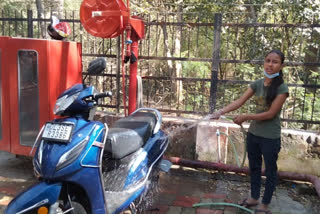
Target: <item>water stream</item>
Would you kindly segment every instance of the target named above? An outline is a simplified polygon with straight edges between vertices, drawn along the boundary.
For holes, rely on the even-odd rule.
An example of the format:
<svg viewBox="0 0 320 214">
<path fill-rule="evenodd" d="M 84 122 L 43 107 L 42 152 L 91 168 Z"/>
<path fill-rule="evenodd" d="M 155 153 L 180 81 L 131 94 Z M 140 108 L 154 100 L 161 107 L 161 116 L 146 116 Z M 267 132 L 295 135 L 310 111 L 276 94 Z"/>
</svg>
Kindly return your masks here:
<svg viewBox="0 0 320 214">
<path fill-rule="evenodd" d="M 181 126 L 177 128 L 174 126 L 170 126 L 163 129 L 164 132 L 167 133 L 168 137 L 171 138 L 172 138 L 181 133 L 185 131 L 190 130 L 198 125 L 199 123 L 212 120 L 211 118 L 212 116 L 210 113 L 202 118 L 196 120 L 190 124 L 185 127 L 184 125 L 190 123 L 190 122 L 181 123 L 183 124 Z M 188 120 L 186 119 L 181 119 L 186 121 Z"/>
<path fill-rule="evenodd" d="M 122 193 L 126 195 L 130 195 L 129 192 L 136 191 L 136 187 L 140 184 L 133 184 L 123 190 L 127 177 L 128 169 L 129 171 L 128 164 L 140 153 L 130 155 L 122 160 L 114 161 L 111 154 L 108 154 L 108 157 L 104 156 L 103 171 L 103 178 L 105 186 L 106 195 L 109 201 L 110 206 L 116 206 L 121 201 L 122 197 L 119 197 Z M 137 202 L 141 207 L 145 208 L 150 207 L 153 202 L 154 196 L 159 191 L 158 186 L 158 181 L 159 177 L 158 170 L 155 170 L 155 173 L 152 173 L 150 178 L 147 182 L 147 187 L 150 191 L 144 192 L 142 197 L 144 201 Z M 183 132 L 191 129 L 197 126 L 199 123 L 210 120 L 211 115 L 207 115 L 202 118 L 192 122 L 191 124 L 185 123 L 180 127 L 170 126 L 162 130 L 168 135 L 164 135 L 164 138 L 172 138 L 177 135 Z M 124 199 L 127 197 L 123 197 Z"/>
</svg>

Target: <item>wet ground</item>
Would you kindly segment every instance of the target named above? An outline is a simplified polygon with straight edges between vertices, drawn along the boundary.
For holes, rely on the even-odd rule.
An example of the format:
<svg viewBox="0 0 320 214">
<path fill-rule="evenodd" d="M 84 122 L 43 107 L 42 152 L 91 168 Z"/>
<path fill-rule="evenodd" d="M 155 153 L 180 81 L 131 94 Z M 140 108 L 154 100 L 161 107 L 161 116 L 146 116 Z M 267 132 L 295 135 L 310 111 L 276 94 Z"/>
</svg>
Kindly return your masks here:
<svg viewBox="0 0 320 214">
<path fill-rule="evenodd" d="M 196 203 L 214 203 L 216 204 L 221 202 L 230 204 L 239 202 L 248 196 L 249 184 L 249 177 L 232 174 L 215 172 L 201 171 L 188 168 L 179 168 L 171 170 L 170 174 L 161 176 L 159 193 L 156 198 L 154 204 L 154 208 L 158 208 L 162 211 L 146 213 L 165 213 L 169 214 L 192 213 L 199 214 L 203 213 L 214 214 L 249 213 L 249 212 L 230 206 L 202 206 L 196 209 L 191 207 Z M 270 208 L 273 214 L 320 214 L 320 200 L 311 184 L 281 181 L 274 195 Z"/>
<path fill-rule="evenodd" d="M 237 203 L 248 196 L 249 182 L 249 178 L 246 176 L 202 170 L 173 166 L 169 173 L 161 173 L 159 183 L 153 195 L 148 198 L 149 210 L 142 213 L 149 214 L 232 214 L 238 213 L 240 214 L 251 213 L 232 206 L 228 204 Z M 320 200 L 311 184 L 285 181 L 280 181 L 270 206 L 273 214 L 320 214 Z M 0 152 L 0 213 L 3 213 L 6 206 L 12 199 L 16 195 L 24 189 L 36 182 L 33 172 L 31 159 L 25 158 L 17 158 L 13 155 L 5 152 Z M 202 205 L 205 203 L 223 203 L 224 206 L 201 206 L 197 208 L 193 208 L 192 206 L 199 203 Z"/>
</svg>

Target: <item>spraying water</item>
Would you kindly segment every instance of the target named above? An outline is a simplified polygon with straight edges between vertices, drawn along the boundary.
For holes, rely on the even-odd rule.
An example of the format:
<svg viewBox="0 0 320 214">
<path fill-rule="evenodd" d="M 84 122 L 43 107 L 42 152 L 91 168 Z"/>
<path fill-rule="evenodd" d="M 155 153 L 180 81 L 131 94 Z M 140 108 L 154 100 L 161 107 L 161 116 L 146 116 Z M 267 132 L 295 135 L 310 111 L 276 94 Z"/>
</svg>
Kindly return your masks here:
<svg viewBox="0 0 320 214">
<path fill-rule="evenodd" d="M 197 120 L 193 122 L 193 123 L 186 126 L 182 126 L 178 128 L 177 128 L 174 126 L 170 126 L 164 129 L 164 130 L 167 134 L 169 138 L 171 138 L 184 131 L 189 130 L 197 126 L 199 123 L 212 120 L 212 116 L 213 115 L 209 114 L 205 116 L 204 117 Z M 183 125 L 185 125 L 184 123 Z"/>
<path fill-rule="evenodd" d="M 145 186 L 144 192 L 133 202 L 136 210 L 141 211 L 149 208 L 153 203 L 154 196 L 158 193 L 159 170 L 157 166 L 155 166 L 155 170 L 151 170 L 151 174 L 148 175 L 148 169 L 143 170 L 145 173 L 145 175 L 138 174 L 131 178 L 134 182 L 128 186 L 126 186 L 128 172 L 131 168 L 134 163 L 133 161 L 139 156 L 139 151 L 119 160 L 114 159 L 111 153 L 104 154 L 102 168 L 103 166 L 103 178 L 105 190 L 105 196 L 108 201 L 107 208 L 111 214 L 114 210 L 114 207 L 118 207 L 118 204 L 126 201 L 130 195 Z"/>
<path fill-rule="evenodd" d="M 201 130 L 202 135 L 198 139 L 197 137 L 197 141 L 200 141 L 199 145 L 203 143 L 205 145 L 208 139 L 208 136 L 215 135 L 218 137 L 217 142 L 218 162 L 222 161 L 222 156 L 221 152 L 223 151 L 220 144 L 220 136 L 223 135 L 228 139 L 228 143 L 231 144 L 236 163 L 236 164 L 239 168 L 243 168 L 246 158 L 246 135 L 247 135 L 246 131 L 241 124 L 240 129 L 242 133 L 244 141 L 243 142 L 243 149 L 244 153 L 242 157 L 242 162 L 239 156 L 236 148 L 234 142 L 227 133 L 222 132 L 218 129 L 214 134 L 209 128 L 206 130 Z M 186 125 L 186 123 L 181 124 L 181 126 L 177 127 L 177 125 L 170 124 L 168 127 L 164 128 L 165 131 L 170 139 L 178 139 L 176 140 L 170 140 L 180 144 L 179 139 L 180 136 L 185 139 L 187 139 L 188 131 L 191 130 L 199 125 L 200 123 L 205 122 L 213 121 L 215 119 L 212 114 L 209 114 L 195 121 L 190 124 Z M 234 117 L 230 116 L 222 116 L 219 118 L 226 120 L 232 121 Z M 225 156 L 225 160 L 226 162 L 226 158 Z M 225 155 L 226 157 L 226 152 Z"/>
<path fill-rule="evenodd" d="M 135 205 L 137 205 L 137 209 L 142 208 L 142 210 L 148 209 L 152 205 L 154 197 L 158 193 L 159 189 L 158 181 L 159 179 L 159 173 L 157 169 L 149 176 L 148 180 L 144 181 L 140 179 L 133 179 L 138 182 L 129 186 L 124 189 L 123 188 L 126 182 L 126 176 L 125 176 L 130 168 L 130 162 L 135 159 L 135 155 L 131 156 L 131 155 L 120 161 L 115 161 L 111 154 L 107 154 L 104 156 L 103 167 L 103 178 L 105 186 L 105 193 L 109 203 L 110 211 L 120 200 L 124 200 L 129 193 L 134 191 L 146 182 L 147 190 L 135 201 Z M 212 120 L 212 116 L 213 115 L 209 114 L 200 119 L 196 120 L 191 123 L 187 123 L 181 124 L 182 126 L 178 127 L 175 125 L 171 124 L 167 127 L 162 128 L 167 135 L 164 135 L 163 138 L 173 138 L 182 133 L 183 132 L 190 130 L 198 126 L 199 123 Z M 161 140 L 158 141 L 162 142 Z"/>
</svg>

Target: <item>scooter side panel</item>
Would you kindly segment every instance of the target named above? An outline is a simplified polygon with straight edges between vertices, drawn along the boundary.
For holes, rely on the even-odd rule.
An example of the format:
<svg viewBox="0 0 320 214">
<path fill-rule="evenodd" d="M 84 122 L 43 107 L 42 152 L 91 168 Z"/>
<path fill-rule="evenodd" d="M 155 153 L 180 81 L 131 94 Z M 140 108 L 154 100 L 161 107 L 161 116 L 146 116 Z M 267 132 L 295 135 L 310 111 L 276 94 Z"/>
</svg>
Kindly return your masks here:
<svg viewBox="0 0 320 214">
<path fill-rule="evenodd" d="M 105 214 L 105 202 L 104 191 L 102 186 L 101 181 L 102 178 L 100 177 L 99 168 L 86 168 L 71 176 L 67 181 L 76 183 L 83 187 L 83 188 L 87 194 L 89 200 L 92 207 L 92 213 L 97 214 Z"/>
<path fill-rule="evenodd" d="M 51 177 L 44 177 L 51 180 L 60 180 L 67 183 L 74 183 L 80 186 L 86 193 L 92 209 L 92 213 L 97 214 L 105 214 L 105 200 L 103 187 L 100 176 L 100 156 L 102 148 L 94 145 L 95 144 L 102 146 L 102 143 L 105 132 L 105 126 L 101 122 L 95 121 L 87 121 L 80 118 L 75 122 L 75 128 L 72 141 L 69 144 L 70 148 L 65 147 L 64 149 L 57 143 L 52 143 L 51 147 L 57 147 L 56 149 L 44 153 L 43 156 L 47 158 L 46 164 L 50 165 L 51 172 L 43 170 L 42 172 L 47 172 Z M 82 139 L 88 138 L 85 148 L 77 151 L 81 151 L 75 159 L 64 167 L 58 170 L 56 166 L 61 156 L 72 149 L 78 144 L 79 138 Z M 70 118 L 66 120 L 70 122 Z M 55 153 L 52 151 L 58 151 Z M 52 164 L 53 161 L 56 164 Z"/>
<path fill-rule="evenodd" d="M 157 132 L 152 138 L 150 138 L 143 148 L 143 151 L 132 165 L 129 171 L 128 176 L 125 183 L 125 187 L 129 186 L 134 183 L 147 176 L 148 171 L 151 165 L 162 155 L 166 148 L 168 143 L 168 139 L 166 135 L 161 131 Z"/>
<path fill-rule="evenodd" d="M 63 183 L 56 183 L 50 184 L 43 182 L 40 183 L 33 186 L 32 186 L 25 191 L 21 193 L 10 202 L 5 212 L 5 214 L 16 214 L 33 206 L 39 203 L 47 204 L 51 205 L 55 203 L 58 199 L 61 190 L 62 184 Z"/>
<path fill-rule="evenodd" d="M 95 164 L 91 161 L 90 160 L 90 164 L 97 166 L 99 166 L 99 154 L 100 154 L 99 150 L 93 151 L 92 149 L 92 145 L 97 138 L 100 132 L 100 136 L 102 133 L 101 131 L 104 127 L 102 123 L 94 122 L 96 123 L 93 123 L 87 124 L 87 128 L 91 130 L 87 136 L 89 136 L 89 138 L 87 144 L 83 150 L 80 154 L 74 161 L 63 168 L 55 171 L 55 172 L 52 178 L 56 179 L 71 175 L 71 174 L 83 169 L 83 158 L 87 157 L 88 155 L 97 161 Z M 78 134 L 83 134 L 84 136 L 84 133 L 80 132 L 78 132 Z"/>
<path fill-rule="evenodd" d="M 91 133 L 89 142 L 85 151 L 79 158 L 80 163 L 78 164 L 82 167 L 80 171 L 74 172 L 71 176 L 69 175 L 66 179 L 67 183 L 68 182 L 76 183 L 82 187 L 87 194 L 89 200 L 92 208 L 92 213 L 97 214 L 106 214 L 105 202 L 104 189 L 103 190 L 102 180 L 100 172 L 101 168 L 100 163 L 100 155 L 102 151 L 103 147 L 98 147 L 103 145 L 104 135 L 105 135 L 104 126 L 102 123 L 100 124 L 97 123 L 95 128 Z M 66 168 L 61 170 L 63 174 L 63 170 L 68 170 L 67 166 Z M 95 144 L 100 146 L 93 145 Z"/>
<path fill-rule="evenodd" d="M 92 133 L 93 138 L 92 140 L 91 147 L 87 150 L 86 155 L 85 153 L 81 162 L 82 166 L 89 166 L 96 167 L 100 167 L 100 158 L 102 150 L 104 147 L 104 139 L 106 130 L 102 128 L 104 128 L 103 124 L 100 125 L 101 129 L 99 129 L 95 132 L 97 133 Z"/>
<path fill-rule="evenodd" d="M 81 160 L 85 153 L 91 145 L 99 133 L 104 127 L 102 123 L 98 122 L 89 122 L 82 119 L 75 122 L 76 126 L 72 138 L 71 142 L 67 144 L 50 142 L 46 142 L 44 146 L 43 153 L 41 172 L 42 176 L 47 179 L 55 179 L 60 178 L 69 174 L 75 173 L 77 171 L 81 169 L 81 163 L 80 165 Z M 89 137 L 88 142 L 83 150 L 79 155 L 79 157 L 75 157 L 74 161 L 69 163 L 64 167 L 60 168 L 57 170 L 59 166 L 58 163 L 60 159 L 65 153 L 69 151 L 86 138 L 88 135 Z"/>
</svg>

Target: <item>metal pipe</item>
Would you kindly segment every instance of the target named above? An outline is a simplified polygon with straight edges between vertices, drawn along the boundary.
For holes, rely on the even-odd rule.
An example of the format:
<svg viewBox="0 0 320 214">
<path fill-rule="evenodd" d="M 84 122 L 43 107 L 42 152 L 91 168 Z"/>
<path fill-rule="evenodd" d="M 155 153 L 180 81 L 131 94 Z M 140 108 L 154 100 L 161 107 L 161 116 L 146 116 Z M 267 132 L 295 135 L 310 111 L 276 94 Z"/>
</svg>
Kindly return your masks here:
<svg viewBox="0 0 320 214">
<path fill-rule="evenodd" d="M 129 86 L 129 98 L 128 115 L 129 115 L 134 111 L 136 110 L 136 106 L 137 86 L 137 80 L 138 60 L 138 51 L 139 43 L 138 45 L 139 39 L 139 38 L 136 32 L 133 30 L 131 33 L 131 38 L 132 42 L 131 47 L 131 51 L 137 59 L 135 62 L 130 62 L 130 67 Z"/>
<path fill-rule="evenodd" d="M 218 128 L 216 132 L 216 133 L 218 144 L 218 163 L 222 162 L 221 161 L 221 155 L 220 140 L 220 132 Z"/>
<path fill-rule="evenodd" d="M 204 161 L 183 159 L 178 157 L 164 157 L 164 159 L 166 159 L 170 161 L 174 164 L 189 167 L 196 168 L 200 168 L 216 170 L 228 172 L 242 173 L 248 175 L 249 175 L 249 169 L 246 167 L 240 168 L 236 166 L 223 164 L 224 163 L 217 163 Z M 278 171 L 278 178 L 283 179 L 301 181 L 309 182 L 313 184 L 319 197 L 320 197 L 320 180 L 317 176 L 306 174 L 290 172 L 282 171 Z M 265 175 L 264 169 L 261 175 Z"/>
</svg>

